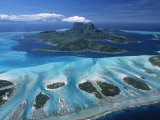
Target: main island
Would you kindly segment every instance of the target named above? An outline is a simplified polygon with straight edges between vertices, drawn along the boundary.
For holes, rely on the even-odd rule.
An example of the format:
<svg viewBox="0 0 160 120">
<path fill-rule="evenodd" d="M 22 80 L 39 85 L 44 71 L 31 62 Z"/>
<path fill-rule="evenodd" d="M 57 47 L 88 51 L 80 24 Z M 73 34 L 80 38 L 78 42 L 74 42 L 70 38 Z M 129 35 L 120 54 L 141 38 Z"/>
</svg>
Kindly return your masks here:
<svg viewBox="0 0 160 120">
<path fill-rule="evenodd" d="M 25 36 L 25 38 L 39 39 L 43 42 L 46 42 L 51 44 L 55 46 L 51 47 L 45 48 L 40 48 L 42 49 L 58 51 L 68 51 L 73 52 L 82 51 L 86 51 L 105 52 L 109 52 L 113 53 L 120 52 L 124 52 L 126 51 L 111 45 L 98 43 L 100 42 L 97 41 L 108 41 L 120 44 L 126 44 L 132 42 L 137 42 L 136 40 L 132 39 L 130 39 L 119 36 L 108 34 L 106 33 L 123 33 L 123 31 L 115 30 L 105 30 L 107 29 L 102 30 L 98 29 L 93 23 L 77 23 L 79 22 L 75 23 L 71 29 L 65 31 L 57 32 L 56 30 L 50 31 L 45 31 L 35 34 L 33 34 Z"/>
</svg>

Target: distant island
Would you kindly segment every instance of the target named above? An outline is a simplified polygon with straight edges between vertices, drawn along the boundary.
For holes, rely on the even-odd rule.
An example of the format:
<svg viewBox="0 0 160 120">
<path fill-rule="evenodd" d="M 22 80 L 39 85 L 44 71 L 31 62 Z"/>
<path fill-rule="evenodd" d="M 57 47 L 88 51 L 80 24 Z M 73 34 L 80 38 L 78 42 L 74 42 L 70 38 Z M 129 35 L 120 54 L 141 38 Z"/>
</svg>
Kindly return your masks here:
<svg viewBox="0 0 160 120">
<path fill-rule="evenodd" d="M 156 40 L 160 40 L 160 34 L 155 35 L 156 39 L 155 37 Z"/>
<path fill-rule="evenodd" d="M 39 33 L 27 35 L 23 37 L 25 38 L 38 39 L 42 41 L 43 42 L 47 42 L 54 45 L 54 46 L 46 48 L 40 48 L 42 49 L 60 51 L 68 51 L 73 52 L 82 51 L 86 51 L 105 52 L 124 52 L 126 51 L 111 45 L 103 44 L 96 42 L 99 40 L 108 41 L 121 44 L 126 44 L 130 42 L 137 42 L 136 40 L 124 38 L 124 37 L 108 34 L 106 33 L 114 33 L 116 32 L 121 33 L 124 31 L 116 30 L 101 30 L 96 27 L 95 26 L 93 23 L 74 23 L 73 27 L 69 30 L 59 32 L 55 30 L 49 31 L 44 31 Z"/>
</svg>

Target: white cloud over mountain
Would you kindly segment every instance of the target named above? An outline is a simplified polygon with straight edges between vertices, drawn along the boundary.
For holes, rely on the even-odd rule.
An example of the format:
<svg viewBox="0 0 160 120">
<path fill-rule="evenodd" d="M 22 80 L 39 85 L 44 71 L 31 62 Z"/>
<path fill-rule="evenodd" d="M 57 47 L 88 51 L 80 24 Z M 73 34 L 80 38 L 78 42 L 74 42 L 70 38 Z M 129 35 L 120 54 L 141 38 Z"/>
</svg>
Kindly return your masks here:
<svg viewBox="0 0 160 120">
<path fill-rule="evenodd" d="M 86 17 L 74 16 L 72 17 L 70 17 L 62 19 L 62 21 L 69 22 L 90 22 L 90 20 L 86 19 L 84 18 Z"/>
<path fill-rule="evenodd" d="M 55 21 L 60 20 L 58 21 L 73 22 L 90 22 L 90 20 L 89 20 L 84 17 L 77 16 L 69 17 L 65 17 L 65 16 L 61 14 L 51 13 L 41 13 L 39 14 L 23 15 L 14 15 L 0 14 L 0 20 L 4 20 L 17 21 Z"/>
</svg>

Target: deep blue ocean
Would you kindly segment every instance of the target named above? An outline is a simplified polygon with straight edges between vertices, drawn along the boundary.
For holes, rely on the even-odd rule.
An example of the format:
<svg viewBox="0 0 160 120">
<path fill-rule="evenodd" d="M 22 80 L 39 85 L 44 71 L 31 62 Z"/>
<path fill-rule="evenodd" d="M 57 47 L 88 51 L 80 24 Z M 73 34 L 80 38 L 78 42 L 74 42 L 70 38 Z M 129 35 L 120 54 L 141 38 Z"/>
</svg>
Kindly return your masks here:
<svg viewBox="0 0 160 120">
<path fill-rule="evenodd" d="M 75 52 L 77 53 L 71 52 L 59 52 L 43 51 L 31 50 L 33 49 L 50 46 L 50 45 L 43 43 L 37 42 L 37 40 L 33 40 L 29 41 L 27 39 L 22 41 L 21 36 L 12 37 L 12 39 L 19 42 L 19 44 L 11 49 L 22 51 L 26 51 L 29 56 L 32 56 L 36 58 L 55 56 L 55 57 L 60 56 L 78 56 L 82 57 L 101 58 L 105 57 L 124 56 L 128 56 L 149 55 L 157 55 L 159 54 L 155 51 L 160 51 L 160 41 L 156 40 L 151 40 L 155 37 L 151 34 L 141 34 L 130 33 L 126 34 L 116 34 L 119 35 L 124 36 L 128 38 L 132 38 L 137 40 L 141 42 L 137 43 L 132 43 L 125 45 L 102 41 L 97 41 L 106 44 L 110 44 L 126 50 L 127 51 L 129 51 L 125 53 L 115 54 L 96 53 L 92 52 Z M 131 108 L 113 113 L 99 119 L 97 120 L 160 120 L 160 104 L 153 104 L 155 105 L 144 106 L 136 108 Z M 20 32 L 39 31 L 57 29 L 70 28 L 71 24 L 60 25 L 42 24 L 0 24 L 0 32 Z M 151 31 L 160 32 L 160 24 L 135 24 L 137 23 L 131 24 L 124 23 L 122 24 L 111 24 L 113 23 L 103 24 L 97 23 L 96 25 L 101 28 L 110 29 L 128 30 L 147 31 Z M 39 61 L 41 60 L 36 60 Z M 29 63 L 32 64 L 34 63 Z"/>
</svg>

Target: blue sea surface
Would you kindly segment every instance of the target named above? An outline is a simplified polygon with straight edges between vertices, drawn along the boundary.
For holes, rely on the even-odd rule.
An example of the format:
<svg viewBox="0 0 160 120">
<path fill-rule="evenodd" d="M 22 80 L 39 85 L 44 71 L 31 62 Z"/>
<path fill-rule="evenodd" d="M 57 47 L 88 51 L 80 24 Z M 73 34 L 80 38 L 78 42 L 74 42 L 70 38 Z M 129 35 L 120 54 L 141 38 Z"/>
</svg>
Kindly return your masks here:
<svg viewBox="0 0 160 120">
<path fill-rule="evenodd" d="M 39 91 L 46 93 L 51 99 L 45 108 L 48 115 L 57 114 L 59 107 L 57 103 L 59 97 L 65 98 L 67 102 L 69 107 L 77 111 L 78 111 L 78 108 L 85 109 L 89 106 L 97 106 L 94 101 L 93 97 L 79 91 L 76 85 L 79 81 L 77 80 L 82 77 L 84 73 L 94 73 L 94 68 L 91 68 L 95 65 L 103 66 L 103 64 L 109 67 L 108 72 L 112 74 L 106 74 L 110 77 L 115 75 L 111 71 L 121 72 L 131 76 L 133 75 L 130 71 L 138 75 L 146 76 L 146 78 L 150 78 L 156 83 L 160 84 L 157 78 L 154 78 L 136 71 L 136 68 L 147 69 L 151 66 L 145 66 L 141 60 L 143 57 L 143 60 L 148 57 L 142 55 L 159 55 L 160 47 L 160 40 L 154 40 L 155 36 L 154 35 L 160 32 L 160 27 L 157 27 L 157 25 L 148 25 L 148 29 L 145 25 L 140 28 L 139 25 L 128 25 L 128 27 L 125 27 L 121 24 L 118 25 L 109 26 L 107 25 L 103 25 L 103 28 L 109 28 L 131 30 L 133 31 L 126 31 L 129 33 L 120 33 L 114 34 L 128 38 L 132 38 L 138 40 L 138 43 L 120 44 L 100 40 L 94 42 L 99 42 L 103 44 L 107 44 L 112 45 L 118 47 L 127 51 L 128 52 L 122 53 L 118 53 L 114 54 L 110 53 L 100 53 L 88 51 L 76 52 L 63 52 L 40 50 L 35 50 L 38 48 L 50 47 L 52 45 L 45 43 L 39 42 L 39 40 L 31 39 L 24 39 L 23 36 L 27 34 L 34 33 L 32 31 L 39 31 L 48 29 L 52 29 L 50 25 L 42 29 L 45 25 L 41 25 L 41 27 L 35 26 L 32 28 L 27 27 L 27 25 L 12 26 L 10 29 L 5 25 L 1 25 L 0 31 L 4 33 L 0 33 L 0 67 L 1 65 L 0 72 L 7 71 L 9 75 L 16 76 L 18 75 L 18 81 L 14 80 L 17 84 L 18 88 L 18 92 L 14 98 L 5 105 L 2 109 L 0 107 L 0 120 L 5 119 L 8 114 L 10 115 L 13 112 L 8 108 L 16 109 L 16 105 L 20 103 L 24 98 L 27 102 L 27 105 L 23 114 L 23 118 L 30 118 L 32 111 L 32 105 L 36 96 Z M 156 104 L 154 105 L 144 106 L 136 108 L 131 108 L 113 113 L 99 119 L 100 120 L 155 120 L 160 120 L 160 104 Z M 56 94 L 55 92 L 47 91 L 44 86 L 45 82 L 51 78 L 61 80 L 61 74 L 66 76 L 67 85 L 59 91 L 61 94 Z M 114 78 L 115 81 L 107 81 L 120 86 L 124 84 L 118 80 L 117 75 Z M 153 84 L 149 82 L 150 86 L 159 91 L 159 88 L 157 84 Z M 143 94 L 143 92 L 126 86 L 135 92 L 139 94 Z M 131 97 L 130 94 L 121 88 L 123 93 L 128 97 Z M 133 56 L 131 60 L 133 66 L 130 66 L 130 58 L 124 56 Z M 160 74 L 160 71 L 151 68 L 155 73 Z M 53 27 L 56 29 L 64 28 L 63 26 Z M 142 56 L 142 58 L 138 58 L 134 57 L 135 56 Z M 107 61 L 105 60 L 108 58 L 112 58 Z M 70 27 L 71 26 L 66 26 L 66 29 Z M 69 71 L 73 71 L 71 75 Z M 102 27 L 102 24 L 97 25 Z M 120 59 L 122 55 L 124 58 Z M 60 76 L 59 79 L 55 77 Z M 126 58 L 127 62 L 124 62 Z M 98 67 L 95 67 L 97 71 Z M 127 72 L 122 70 L 128 70 Z M 146 32 L 151 31 L 153 32 Z"/>
</svg>

